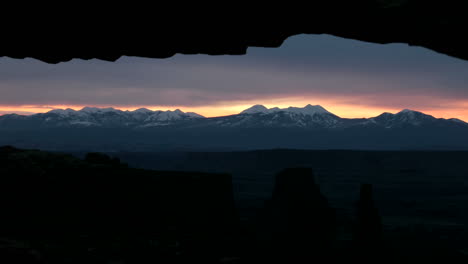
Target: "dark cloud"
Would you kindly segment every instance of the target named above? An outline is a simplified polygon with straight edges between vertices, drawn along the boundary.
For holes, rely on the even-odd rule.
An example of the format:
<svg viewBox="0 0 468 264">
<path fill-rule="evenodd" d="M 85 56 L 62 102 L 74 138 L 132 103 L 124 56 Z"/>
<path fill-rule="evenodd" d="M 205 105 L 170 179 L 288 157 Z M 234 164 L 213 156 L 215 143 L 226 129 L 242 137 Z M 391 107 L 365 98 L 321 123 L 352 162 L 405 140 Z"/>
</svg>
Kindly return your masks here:
<svg viewBox="0 0 468 264">
<path fill-rule="evenodd" d="M 374 105 L 426 104 L 413 98 L 419 96 L 444 100 L 468 100 L 468 62 L 462 61 L 421 48 L 398 44 L 381 45 L 337 38 L 325 35 L 302 35 L 289 38 L 280 48 L 249 48 L 247 56 L 178 55 L 165 60 L 124 57 L 113 63 L 95 60 L 85 61 L 79 60 L 53 65 L 30 59 L 20 60 L 0 58 L 0 105 L 109 105 L 124 106 L 147 105 L 175 105 L 198 106 L 215 104 L 219 102 L 250 100 L 257 98 L 268 98 L 297 96 L 314 97 L 339 97 L 348 102 L 365 102 Z"/>
</svg>

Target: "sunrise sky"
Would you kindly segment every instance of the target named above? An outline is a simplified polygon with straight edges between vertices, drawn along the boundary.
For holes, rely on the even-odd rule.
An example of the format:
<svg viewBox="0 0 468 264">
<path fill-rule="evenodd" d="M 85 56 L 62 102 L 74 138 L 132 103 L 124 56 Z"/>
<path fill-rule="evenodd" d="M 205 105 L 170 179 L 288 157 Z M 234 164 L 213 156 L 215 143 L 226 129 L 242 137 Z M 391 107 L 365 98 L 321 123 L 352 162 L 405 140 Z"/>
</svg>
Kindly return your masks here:
<svg viewBox="0 0 468 264">
<path fill-rule="evenodd" d="M 437 53 L 420 47 L 411 47 L 405 44 L 375 44 L 339 38 L 327 35 L 299 35 L 288 38 L 280 48 L 249 48 L 246 56 L 179 55 L 166 59 L 151 59 L 131 57 L 124 57 L 115 62 L 74 60 L 54 65 L 31 59 L 20 60 L 0 57 L 0 114 L 12 113 L 25 114 L 44 112 L 57 108 L 67 108 L 80 109 L 85 106 L 112 107 L 124 110 L 131 110 L 144 107 L 154 110 L 173 110 L 178 108 L 184 111 L 193 111 L 208 117 L 235 114 L 255 104 L 262 104 L 268 107 L 304 106 L 308 104 L 321 105 L 340 117 L 372 117 L 384 112 L 397 112 L 405 108 L 421 111 L 436 117 L 457 118 L 468 121 L 468 62 Z"/>
</svg>

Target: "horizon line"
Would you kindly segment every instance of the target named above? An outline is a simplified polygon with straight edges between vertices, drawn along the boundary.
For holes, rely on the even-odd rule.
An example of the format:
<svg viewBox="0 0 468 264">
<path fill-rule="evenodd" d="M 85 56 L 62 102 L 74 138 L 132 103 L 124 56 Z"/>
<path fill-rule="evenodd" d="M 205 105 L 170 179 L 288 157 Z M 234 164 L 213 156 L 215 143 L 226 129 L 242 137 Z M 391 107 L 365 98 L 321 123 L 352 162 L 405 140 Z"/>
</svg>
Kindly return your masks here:
<svg viewBox="0 0 468 264">
<path fill-rule="evenodd" d="M 262 104 L 254 104 L 249 107 L 236 113 L 227 114 L 221 115 L 207 115 L 201 114 L 197 112 L 191 111 L 186 111 L 182 110 L 184 107 L 177 106 L 172 108 L 173 110 L 168 109 L 164 110 L 149 106 L 135 107 L 129 107 L 107 106 L 109 105 L 101 106 L 67 106 L 61 107 L 49 106 L 41 106 L 40 109 L 45 109 L 48 111 L 39 111 L 31 112 L 33 111 L 11 110 L 3 110 L 0 106 L 0 116 L 11 114 L 14 114 L 24 116 L 29 116 L 39 114 L 47 113 L 56 110 L 71 110 L 76 112 L 81 111 L 87 108 L 93 108 L 101 110 L 108 109 L 112 109 L 117 111 L 128 112 L 133 112 L 138 110 L 145 109 L 154 112 L 162 111 L 163 112 L 173 112 L 178 110 L 184 113 L 194 113 L 202 116 L 206 118 L 211 118 L 228 116 L 241 114 L 242 111 L 249 109 L 255 106 L 262 106 L 269 110 L 277 108 L 280 110 L 286 110 L 289 108 L 296 108 L 303 109 L 309 106 L 317 107 L 322 107 L 328 112 L 337 116 L 341 118 L 349 119 L 366 118 L 371 118 L 385 113 L 396 114 L 405 111 L 409 111 L 418 112 L 438 118 L 449 119 L 456 119 L 468 123 L 464 120 L 459 118 L 449 117 L 451 118 L 443 117 L 436 117 L 435 115 L 427 114 L 426 112 L 418 110 L 414 110 L 409 108 L 405 108 L 391 112 L 387 111 L 384 111 L 377 115 L 364 117 L 343 117 L 328 110 L 324 107 L 320 105 L 316 105 L 308 104 L 303 107 L 292 106 L 284 107 L 267 107 Z"/>
</svg>

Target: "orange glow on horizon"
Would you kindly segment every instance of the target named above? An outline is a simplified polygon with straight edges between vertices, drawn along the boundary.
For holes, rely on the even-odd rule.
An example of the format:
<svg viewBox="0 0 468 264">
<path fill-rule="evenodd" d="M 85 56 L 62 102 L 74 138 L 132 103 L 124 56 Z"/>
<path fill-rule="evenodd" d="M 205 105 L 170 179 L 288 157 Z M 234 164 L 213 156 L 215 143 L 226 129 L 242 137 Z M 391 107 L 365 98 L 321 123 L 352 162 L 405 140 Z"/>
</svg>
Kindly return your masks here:
<svg viewBox="0 0 468 264">
<path fill-rule="evenodd" d="M 302 98 L 283 98 L 281 99 L 273 99 L 257 100 L 238 102 L 219 102 L 216 104 L 204 106 L 114 106 L 104 105 L 94 106 L 100 108 L 113 107 L 117 109 L 132 111 L 141 108 L 146 108 L 152 110 L 171 110 L 179 109 L 185 112 L 195 112 L 206 117 L 210 117 L 223 116 L 237 114 L 246 109 L 256 104 L 261 104 L 268 108 L 277 107 L 282 108 L 286 108 L 290 106 L 303 107 L 308 104 L 316 105 L 320 105 L 332 113 L 344 118 L 367 118 L 376 116 L 384 112 L 396 113 L 400 111 L 404 108 L 407 108 L 425 113 L 433 116 L 437 118 L 457 118 L 468 122 L 468 101 L 450 105 L 444 108 L 412 108 L 411 106 L 405 107 L 383 107 L 371 106 L 364 104 L 360 105 L 347 103 L 337 100 L 327 99 L 313 100 L 309 100 Z M 86 106 L 76 105 L 49 105 L 45 106 L 29 105 L 23 105 L 19 106 L 0 106 L 0 114 L 15 113 L 23 114 L 27 112 L 34 113 L 44 113 L 54 109 L 63 109 L 70 108 L 75 110 L 79 110 Z"/>
</svg>

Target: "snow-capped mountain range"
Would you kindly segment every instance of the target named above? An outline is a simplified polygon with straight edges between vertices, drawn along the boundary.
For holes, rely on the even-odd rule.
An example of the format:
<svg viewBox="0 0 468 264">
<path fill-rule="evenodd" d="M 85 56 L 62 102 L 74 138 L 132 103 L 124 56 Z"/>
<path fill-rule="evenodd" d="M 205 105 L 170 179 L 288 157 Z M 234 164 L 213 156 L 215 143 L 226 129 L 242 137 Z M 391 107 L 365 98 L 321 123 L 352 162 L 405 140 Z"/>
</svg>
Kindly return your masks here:
<svg viewBox="0 0 468 264">
<path fill-rule="evenodd" d="M 191 112 L 186 113 L 178 109 L 171 111 L 153 111 L 145 108 L 141 108 L 133 111 L 124 111 L 112 108 L 85 107 L 77 111 L 69 108 L 65 109 L 57 109 L 44 113 L 36 114 L 28 116 L 24 116 L 13 114 L 0 116 L 0 126 L 20 126 L 27 125 L 28 122 L 40 127 L 128 127 L 132 128 L 141 127 L 164 126 L 187 120 L 205 118 L 201 115 Z"/>
<path fill-rule="evenodd" d="M 306 115 L 325 114 L 332 114 L 325 109 L 321 106 L 319 105 L 315 105 L 313 106 L 309 104 L 304 107 L 305 108 L 296 107 L 280 108 L 276 107 L 272 108 L 269 109 L 262 105 L 255 105 L 241 112 L 240 114 L 252 114 L 261 113 L 266 114 L 280 112 L 286 112 Z"/>
<path fill-rule="evenodd" d="M 212 127 L 256 128 L 263 127 L 272 128 L 276 127 L 341 129 L 355 127 L 388 128 L 422 127 L 468 127 L 468 123 L 454 118 L 449 119 L 437 118 L 417 111 L 406 109 L 394 114 L 390 113 L 383 113 L 379 116 L 368 118 L 342 118 L 328 111 L 320 105 L 309 105 L 302 108 L 298 107 L 278 108 L 267 108 L 262 105 L 255 105 L 235 115 L 207 118 L 194 112 L 184 112 L 178 109 L 171 111 L 153 111 L 145 108 L 141 108 L 133 111 L 124 111 L 112 108 L 85 107 L 81 110 L 65 109 L 57 109 L 44 113 L 27 116 L 12 114 L 0 116 L 0 129 L 54 127 L 101 127 L 134 128 L 139 129 L 164 126 L 180 126 L 189 128 Z"/>
<path fill-rule="evenodd" d="M 57 109 L 44 113 L 27 116 L 12 114 L 0 116 L 0 145 L 12 145 L 25 148 L 35 148 L 59 150 L 130 151 L 242 150 L 280 148 L 313 149 L 359 149 L 382 150 L 408 149 L 441 150 L 468 150 L 468 123 L 458 119 L 437 118 L 417 111 L 405 109 L 396 113 L 385 113 L 369 118 L 342 118 L 317 105 L 308 105 L 304 107 L 270 108 L 260 105 L 255 105 L 238 114 L 226 116 L 206 118 L 198 114 L 179 110 L 169 111 L 154 111 L 144 108 L 133 111 L 124 111 L 112 108 L 100 108 L 86 107 L 80 110 L 66 109 Z"/>
<path fill-rule="evenodd" d="M 328 111 L 320 105 L 309 105 L 302 108 L 296 107 L 281 108 L 275 107 L 269 109 L 262 105 L 255 105 L 239 113 L 241 114 L 222 117 L 209 118 L 212 126 L 233 127 L 281 127 L 316 128 L 339 129 L 355 127 L 370 127 L 393 128 L 416 127 L 437 126 L 435 127 L 454 126 L 468 126 L 468 123 L 455 118 L 449 119 L 438 118 L 413 110 L 405 109 L 395 114 L 389 113 L 384 113 L 378 116 L 369 118 L 342 118 Z M 208 120 L 204 120 L 206 125 Z"/>
</svg>

